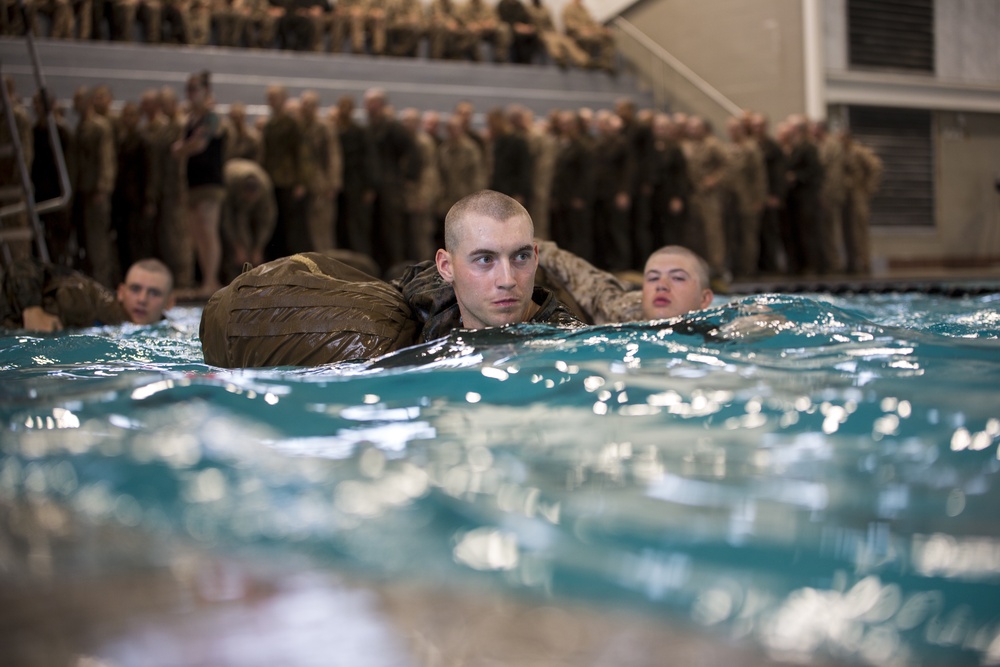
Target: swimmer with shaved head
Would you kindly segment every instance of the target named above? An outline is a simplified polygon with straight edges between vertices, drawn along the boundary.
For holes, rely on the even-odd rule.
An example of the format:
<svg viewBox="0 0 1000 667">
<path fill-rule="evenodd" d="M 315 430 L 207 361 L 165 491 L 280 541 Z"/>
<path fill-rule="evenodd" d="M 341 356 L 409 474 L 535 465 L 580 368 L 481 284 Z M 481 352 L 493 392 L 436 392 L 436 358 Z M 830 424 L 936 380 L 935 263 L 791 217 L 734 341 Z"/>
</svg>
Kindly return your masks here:
<svg viewBox="0 0 1000 667">
<path fill-rule="evenodd" d="M 709 307 L 715 295 L 710 286 L 709 267 L 706 261 L 694 252 L 684 247 L 674 245 L 661 248 L 653 252 L 647 260 L 644 269 L 641 307 L 643 319 L 666 319 Z"/>
<path fill-rule="evenodd" d="M 682 246 L 665 246 L 653 252 L 645 262 L 641 291 L 613 275 L 596 268 L 586 261 L 548 241 L 539 241 L 540 265 L 550 282 L 569 293 L 579 307 L 584 318 L 591 323 L 602 324 L 642 321 L 673 320 L 709 307 L 715 298 L 710 282 L 710 270 L 706 261 L 696 253 Z M 760 304 L 741 304 L 740 309 L 742 315 L 718 327 L 704 328 L 689 321 L 683 328 L 682 332 L 703 334 L 708 338 L 747 338 L 773 334 L 788 320 Z"/>
<path fill-rule="evenodd" d="M 550 291 L 533 283 L 538 260 L 532 220 L 522 205 L 507 195 L 491 190 L 483 190 L 461 198 L 449 211 L 445 220 L 445 247 L 438 250 L 434 261 L 414 265 L 395 283 L 424 322 L 423 339 L 430 340 L 445 335 L 453 329 L 480 329 L 529 322 L 545 323 L 560 326 L 578 326 L 582 324 Z"/>
</svg>

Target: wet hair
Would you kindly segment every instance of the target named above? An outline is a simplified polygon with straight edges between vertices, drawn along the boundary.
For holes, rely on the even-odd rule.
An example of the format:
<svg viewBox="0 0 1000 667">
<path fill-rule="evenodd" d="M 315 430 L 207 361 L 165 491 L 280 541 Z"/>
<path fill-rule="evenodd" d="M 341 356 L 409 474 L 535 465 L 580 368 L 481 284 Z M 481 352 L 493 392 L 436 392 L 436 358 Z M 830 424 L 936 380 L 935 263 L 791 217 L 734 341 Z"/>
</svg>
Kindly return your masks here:
<svg viewBox="0 0 1000 667">
<path fill-rule="evenodd" d="M 168 279 L 166 292 L 169 296 L 173 289 L 173 274 L 166 264 L 155 258 L 144 258 L 133 263 L 131 267 L 139 268 L 151 273 L 157 273 L 165 275 Z"/>
<path fill-rule="evenodd" d="M 459 229 L 466 216 L 477 214 L 502 222 L 517 217 L 523 217 L 531 224 L 533 237 L 533 225 L 530 215 L 522 205 L 510 196 L 493 190 L 482 190 L 462 198 L 453 205 L 446 215 L 444 229 L 445 247 L 450 253 L 458 246 L 459 238 Z"/>
<path fill-rule="evenodd" d="M 704 289 L 711 287 L 710 276 L 711 269 L 706 260 L 697 253 L 683 246 L 675 245 L 668 245 L 660 248 L 651 253 L 647 261 L 651 258 L 658 255 L 679 255 L 689 257 L 695 261 L 697 277 L 700 283 L 700 287 Z"/>
</svg>

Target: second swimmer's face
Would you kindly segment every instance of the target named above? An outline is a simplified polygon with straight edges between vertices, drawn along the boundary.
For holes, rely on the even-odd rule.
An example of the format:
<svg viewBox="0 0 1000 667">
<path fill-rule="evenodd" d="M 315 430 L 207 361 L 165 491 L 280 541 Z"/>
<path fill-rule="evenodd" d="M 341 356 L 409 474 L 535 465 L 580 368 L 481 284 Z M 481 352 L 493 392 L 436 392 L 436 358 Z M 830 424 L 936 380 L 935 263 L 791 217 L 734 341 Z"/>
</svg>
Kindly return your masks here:
<svg viewBox="0 0 1000 667">
<path fill-rule="evenodd" d="M 670 253 L 654 253 L 647 261 L 643 278 L 642 310 L 645 319 L 667 319 L 705 308 L 712 302 L 713 294 L 707 285 L 703 285 L 699 276 L 697 260 L 687 255 Z"/>
</svg>

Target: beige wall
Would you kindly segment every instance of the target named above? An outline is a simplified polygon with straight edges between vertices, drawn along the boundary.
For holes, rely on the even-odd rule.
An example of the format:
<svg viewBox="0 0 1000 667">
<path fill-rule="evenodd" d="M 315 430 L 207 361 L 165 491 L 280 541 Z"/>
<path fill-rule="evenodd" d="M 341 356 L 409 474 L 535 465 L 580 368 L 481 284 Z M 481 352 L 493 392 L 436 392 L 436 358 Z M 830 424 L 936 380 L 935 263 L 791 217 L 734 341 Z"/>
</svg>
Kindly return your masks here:
<svg viewBox="0 0 1000 667">
<path fill-rule="evenodd" d="M 925 230 L 873 230 L 873 253 L 891 263 L 922 261 L 933 263 L 960 263 L 973 266 L 984 261 L 1000 259 L 1000 195 L 993 184 L 1000 175 L 1000 116 L 993 114 L 939 112 L 935 114 L 937 162 L 935 227 Z"/>
<path fill-rule="evenodd" d="M 802 0 L 711 0 L 646 0 L 626 10 L 622 16 L 741 107 L 764 111 L 774 120 L 806 110 L 803 35 Z M 960 263 L 975 264 L 1000 258 L 1000 198 L 993 181 L 1000 176 L 1000 114 L 937 111 L 933 130 L 936 154 L 935 199 L 935 226 L 915 229 L 872 228 L 873 255 L 881 264 Z M 1000 45 L 994 28 L 1000 24 L 1000 3 L 993 0 L 939 0 L 936 7 L 937 77 L 993 86 L 1000 78 Z M 846 0 L 823 0 L 821 10 L 825 66 L 828 72 L 847 69 Z M 680 95 L 674 104 L 680 110 L 718 116 L 719 109 L 697 108 L 710 106 L 701 97 Z M 877 104 L 897 107 L 891 93 Z M 948 108 L 939 101 L 925 108 Z"/>
<path fill-rule="evenodd" d="M 935 27 L 936 75 L 943 79 L 982 83 L 995 85 L 1000 83 L 1000 42 L 997 38 L 997 32 L 1000 27 L 1000 3 L 995 0 L 937 0 L 935 7 Z"/>
<path fill-rule="evenodd" d="M 805 99 L 803 60 L 801 0 L 713 0 L 709 2 L 694 0 L 656 0 L 652 2 L 642 2 L 624 12 L 623 16 L 741 107 L 759 110 L 776 119 L 804 111 Z M 703 109 L 678 109 L 703 114 Z"/>
</svg>

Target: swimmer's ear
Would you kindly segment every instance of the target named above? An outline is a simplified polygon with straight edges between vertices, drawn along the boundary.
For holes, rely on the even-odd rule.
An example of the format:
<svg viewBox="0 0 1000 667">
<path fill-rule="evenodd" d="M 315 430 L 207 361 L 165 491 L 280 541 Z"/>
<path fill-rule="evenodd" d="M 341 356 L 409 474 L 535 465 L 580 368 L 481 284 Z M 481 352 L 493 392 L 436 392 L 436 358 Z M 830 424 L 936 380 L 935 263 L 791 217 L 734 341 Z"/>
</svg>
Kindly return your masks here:
<svg viewBox="0 0 1000 667">
<path fill-rule="evenodd" d="M 444 249 L 438 249 L 435 258 L 435 262 L 439 273 L 444 281 L 449 284 L 453 282 L 454 276 L 452 263 L 450 253 Z"/>
<path fill-rule="evenodd" d="M 702 295 L 700 306 L 701 309 L 707 308 L 711 303 L 714 297 L 714 293 L 712 289 L 707 288 L 703 290 Z"/>
</svg>

